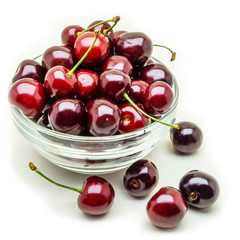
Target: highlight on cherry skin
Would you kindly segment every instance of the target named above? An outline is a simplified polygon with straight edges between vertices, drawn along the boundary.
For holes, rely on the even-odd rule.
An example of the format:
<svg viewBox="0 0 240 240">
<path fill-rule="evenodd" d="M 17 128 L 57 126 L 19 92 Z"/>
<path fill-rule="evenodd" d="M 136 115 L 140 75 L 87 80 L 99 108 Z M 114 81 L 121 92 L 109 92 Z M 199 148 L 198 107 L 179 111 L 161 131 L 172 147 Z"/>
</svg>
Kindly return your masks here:
<svg viewBox="0 0 240 240">
<path fill-rule="evenodd" d="M 80 210 L 85 213 L 89 215 L 102 215 L 107 213 L 111 208 L 114 202 L 115 192 L 111 184 L 105 179 L 99 176 L 91 176 L 86 179 L 83 184 L 81 189 L 76 188 L 67 186 L 56 182 L 49 178 L 45 175 L 31 162 L 29 164 L 29 168 L 33 171 L 37 173 L 44 178 L 50 182 L 60 187 L 74 191 L 78 193 L 79 193 L 79 195 L 77 199 L 77 204 Z"/>
</svg>

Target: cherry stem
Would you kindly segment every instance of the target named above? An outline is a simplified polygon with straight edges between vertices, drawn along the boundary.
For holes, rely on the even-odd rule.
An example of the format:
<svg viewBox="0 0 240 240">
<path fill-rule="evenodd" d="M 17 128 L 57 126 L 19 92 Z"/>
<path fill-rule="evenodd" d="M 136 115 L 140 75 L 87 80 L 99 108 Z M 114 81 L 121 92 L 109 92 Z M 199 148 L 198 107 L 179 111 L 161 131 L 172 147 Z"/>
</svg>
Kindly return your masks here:
<svg viewBox="0 0 240 240">
<path fill-rule="evenodd" d="M 82 31 L 77 33 L 77 36 L 79 36 L 84 33 L 87 32 L 95 27 L 105 23 L 112 22 L 114 22 L 115 26 L 116 19 L 119 19 L 116 21 L 120 20 L 120 17 L 118 16 L 117 16 L 113 17 L 113 18 L 108 20 L 102 21 L 94 25 L 93 25 L 90 27 Z"/>
<path fill-rule="evenodd" d="M 106 29 L 103 30 L 103 34 L 106 36 L 108 36 L 110 30 L 114 28 L 119 20 L 121 19 L 119 18 L 121 17 L 117 16 L 113 18 L 114 22 L 114 23 L 110 28 Z"/>
<path fill-rule="evenodd" d="M 170 61 L 174 61 L 176 57 L 176 52 L 173 51 L 169 48 L 165 46 L 156 44 L 153 44 L 153 46 L 161 47 L 166 49 L 170 51 L 172 55 Z"/>
<path fill-rule="evenodd" d="M 67 74 L 68 77 L 71 77 L 72 75 L 76 70 L 79 66 L 84 60 L 87 56 L 88 54 L 92 49 L 97 39 L 100 34 L 100 31 L 99 30 L 95 30 L 94 33 L 94 39 L 91 45 L 82 57 L 78 62 Z"/>
<path fill-rule="evenodd" d="M 123 97 L 138 111 L 140 112 L 144 115 L 152 120 L 167 126 L 178 129 L 179 131 L 180 127 L 181 126 L 176 125 L 163 122 L 150 115 L 145 112 L 134 103 L 128 95 L 127 93 L 123 93 Z"/>
<path fill-rule="evenodd" d="M 52 183 L 63 188 L 65 188 L 71 190 L 72 190 L 81 194 L 82 193 L 82 189 L 79 189 L 67 186 L 56 182 L 49 178 L 45 175 L 31 162 L 29 164 L 29 168 L 33 171 L 34 171 L 47 180 Z"/>
</svg>

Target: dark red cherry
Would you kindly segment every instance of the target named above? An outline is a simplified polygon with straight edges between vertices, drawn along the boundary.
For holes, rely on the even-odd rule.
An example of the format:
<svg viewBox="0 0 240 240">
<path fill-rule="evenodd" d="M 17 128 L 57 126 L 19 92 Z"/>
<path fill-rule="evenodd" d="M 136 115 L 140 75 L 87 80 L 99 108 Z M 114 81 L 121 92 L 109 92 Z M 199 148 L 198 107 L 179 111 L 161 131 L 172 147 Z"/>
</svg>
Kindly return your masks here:
<svg viewBox="0 0 240 240">
<path fill-rule="evenodd" d="M 191 122 L 190 122 L 182 121 L 184 122 L 175 123 L 181 128 L 179 129 L 173 129 L 173 127 L 170 131 L 170 138 L 173 144 L 174 149 L 175 149 L 179 152 L 189 154 L 187 153 L 192 153 L 199 149 L 202 144 L 203 140 L 203 134 L 199 126 Z"/>
<path fill-rule="evenodd" d="M 103 178 L 98 176 L 92 176 L 88 178 L 87 178 L 84 183 L 82 189 L 82 191 L 78 198 L 77 202 L 79 207 L 84 213 L 92 215 L 101 215 L 107 213 L 112 206 L 114 201 L 115 193 L 113 188 L 111 184 Z"/>
<path fill-rule="evenodd" d="M 37 61 L 29 59 L 25 59 L 27 60 L 23 60 L 19 65 L 16 71 L 12 80 L 12 84 L 13 83 L 22 78 L 32 78 L 37 81 L 41 83 L 43 83 L 45 72 L 45 71 L 43 68 Z"/>
<path fill-rule="evenodd" d="M 151 115 L 156 116 L 161 116 L 161 114 L 166 113 L 170 108 L 173 102 L 174 95 L 172 90 L 170 86 L 166 83 L 162 81 L 157 81 L 149 85 L 145 91 L 144 98 L 144 107 L 147 112 Z"/>
<path fill-rule="evenodd" d="M 77 33 L 82 31 L 85 29 L 80 26 L 76 25 L 70 25 L 66 27 L 65 27 L 62 32 L 61 35 L 61 40 L 63 44 L 64 45 L 68 46 L 72 48 L 74 47 L 74 44 L 77 37 Z"/>
<path fill-rule="evenodd" d="M 175 188 L 171 187 L 163 187 L 148 201 L 147 206 L 147 214 L 151 222 L 156 226 L 162 228 L 172 228 L 176 226 L 182 220 L 186 213 L 188 208 L 185 200 L 181 192 Z"/>
<path fill-rule="evenodd" d="M 117 55 L 121 55 L 127 57 L 132 64 L 132 65 L 136 66 L 137 65 L 143 65 L 148 59 L 151 56 L 152 52 L 152 42 L 150 38 L 145 34 L 140 32 L 128 32 L 120 35 L 117 40 L 115 46 L 115 52 Z"/>
<path fill-rule="evenodd" d="M 75 58 L 72 50 L 70 50 L 70 48 L 62 46 L 52 46 L 45 51 L 42 58 L 42 65 L 45 69 L 47 71 L 51 68 L 58 65 L 64 66 L 67 68 L 72 69 L 75 64 Z"/>
<path fill-rule="evenodd" d="M 84 130 L 86 119 L 86 112 L 84 104 L 79 100 L 75 99 L 67 98 L 63 98 L 65 99 L 60 99 L 58 100 L 53 104 L 49 110 L 48 115 L 48 119 L 52 129 L 61 132 L 75 135 L 79 135 Z"/>
<path fill-rule="evenodd" d="M 113 33 L 113 37 L 110 43 L 111 43 L 111 51 L 115 56 L 115 48 L 116 42 L 118 38 L 121 34 L 128 32 L 123 30 L 117 30 L 119 31 L 114 31 Z"/>
<path fill-rule="evenodd" d="M 98 98 L 96 99 L 91 101 L 86 105 L 87 109 L 88 120 L 87 125 L 88 123 L 88 129 L 91 134 L 95 136 L 109 136 L 114 134 L 118 131 L 119 127 L 120 117 L 120 111 L 117 105 L 111 101 L 105 98 Z"/>
<path fill-rule="evenodd" d="M 107 70 L 103 72 L 102 72 L 99 78 L 99 92 L 101 96 L 109 99 L 117 103 L 121 103 L 123 100 L 123 93 L 129 91 L 131 82 L 130 76 L 118 70 Z"/>
<path fill-rule="evenodd" d="M 146 90 L 149 85 L 147 82 L 140 80 L 133 80 L 131 84 L 130 91 L 129 89 L 129 94 L 128 94 L 130 98 L 131 98 L 134 103 L 142 105 L 144 101 L 144 95 Z"/>
<path fill-rule="evenodd" d="M 73 97 L 75 96 L 78 84 L 78 81 L 74 73 L 70 78 L 67 74 L 69 73 L 70 69 L 67 68 L 59 65 L 59 66 L 52 67 L 45 75 L 44 84 L 47 95 L 51 97 L 52 98 L 58 99 L 68 97 Z"/>
<path fill-rule="evenodd" d="M 22 113 L 28 117 L 33 118 L 37 117 L 42 113 L 43 107 L 44 109 L 46 99 L 43 85 L 37 81 L 31 78 L 22 78 L 14 83 L 11 87 L 9 91 L 8 98 L 10 103 L 15 106 L 19 108 L 22 112 Z"/>
<path fill-rule="evenodd" d="M 173 84 L 173 77 L 169 70 L 164 66 L 162 64 L 156 63 L 152 63 L 145 66 L 140 70 L 139 75 L 139 79 L 145 81 L 150 84 L 156 81 L 163 81 L 170 85 L 171 87 Z"/>
<path fill-rule="evenodd" d="M 98 87 L 98 83 L 99 75 L 95 72 L 90 70 L 84 69 L 82 69 L 77 71 L 76 70 L 75 74 L 78 81 L 77 94 L 79 99 L 80 99 L 85 102 L 86 102 L 95 98 L 97 94 Z"/>
<path fill-rule="evenodd" d="M 154 163 L 151 162 L 145 159 L 142 159 L 135 162 L 126 170 L 123 181 L 125 189 L 127 190 L 127 192 L 133 196 L 137 197 L 141 197 L 145 196 L 151 192 L 155 187 L 158 183 L 159 177 L 158 171 Z"/>
<path fill-rule="evenodd" d="M 150 124 L 151 122 L 150 118 L 149 118 L 145 116 L 134 108 L 130 103 L 125 103 L 119 106 L 120 112 L 120 118 L 119 131 L 121 134 L 124 133 L 135 131 L 144 127 Z"/>
<path fill-rule="evenodd" d="M 185 174 L 180 181 L 179 186 L 179 188 L 182 193 L 188 204 L 197 208 L 206 208 L 211 206 L 215 203 L 219 196 L 220 188 L 219 190 L 219 185 L 217 181 L 214 177 L 207 173 L 202 171 L 196 170 L 192 170 Z"/>
<path fill-rule="evenodd" d="M 86 57 L 83 62 L 84 65 L 89 66 L 99 65 L 103 63 L 103 62 L 108 56 L 110 52 L 110 43 L 107 37 L 106 37 L 102 34 L 100 34 L 97 39 L 93 47 Z M 94 40 L 95 36 L 95 32 L 86 32 L 82 34 L 76 39 L 74 46 L 74 52 L 77 59 L 78 60 L 80 60 L 84 55 L 92 44 Z"/>
<path fill-rule="evenodd" d="M 109 57 L 108 57 L 104 63 L 102 67 L 102 72 L 104 71 L 113 69 L 121 71 L 131 76 L 133 69 L 132 65 L 131 64 L 127 58 L 123 56 L 118 55 L 114 55 Z"/>
</svg>

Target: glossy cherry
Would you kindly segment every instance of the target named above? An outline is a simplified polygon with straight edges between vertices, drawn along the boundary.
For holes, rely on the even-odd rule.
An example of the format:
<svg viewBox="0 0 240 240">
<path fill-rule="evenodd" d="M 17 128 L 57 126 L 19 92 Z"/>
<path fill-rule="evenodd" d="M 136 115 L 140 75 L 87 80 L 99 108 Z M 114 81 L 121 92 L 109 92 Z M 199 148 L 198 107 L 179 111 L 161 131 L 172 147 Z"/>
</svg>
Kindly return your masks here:
<svg viewBox="0 0 240 240">
<path fill-rule="evenodd" d="M 37 61 L 29 59 L 25 59 L 27 60 L 24 60 L 19 64 L 17 69 L 12 80 L 12 84 L 13 83 L 22 78 L 32 78 L 37 81 L 41 83 L 43 83 L 44 78 L 45 74 L 45 70 L 43 68 Z"/>
<path fill-rule="evenodd" d="M 192 153 L 199 149 L 202 144 L 203 140 L 203 135 L 202 131 L 199 126 L 194 123 L 185 121 L 177 123 L 176 124 L 181 128 L 177 129 L 171 129 L 170 132 L 170 138 L 173 144 L 174 149 L 181 153 L 185 153 L 187 154 Z"/>
<path fill-rule="evenodd" d="M 76 93 L 78 84 L 78 81 L 74 73 L 71 77 L 67 74 L 71 71 L 67 68 L 59 65 L 59 66 L 52 67 L 46 74 L 45 76 L 44 83 L 46 94 L 51 97 L 57 99 L 68 97 L 74 97 Z"/>
<path fill-rule="evenodd" d="M 88 129 L 91 134 L 95 136 L 109 136 L 114 134 L 118 131 L 119 127 L 120 117 L 120 111 L 117 105 L 113 102 L 108 99 L 104 98 L 98 98 L 96 99 L 91 101 L 86 105 L 87 109 L 87 114 L 88 118 L 87 123 Z"/>
<path fill-rule="evenodd" d="M 139 65 L 143 65 L 148 59 L 151 56 L 152 52 L 152 42 L 150 38 L 145 34 L 141 32 L 129 32 L 121 34 L 118 38 L 117 38 L 115 46 L 115 52 L 117 55 L 121 55 L 127 57 L 132 64 L 134 66 Z"/>
<path fill-rule="evenodd" d="M 172 90 L 170 86 L 166 83 L 162 81 L 157 81 L 151 84 L 146 88 L 144 96 L 144 103 L 143 101 L 144 109 L 151 115 L 156 116 L 160 116 L 168 111 L 172 105 L 174 97 L 173 91 Z"/>
<path fill-rule="evenodd" d="M 33 171 L 34 171 L 47 180 L 52 183 L 60 187 L 68 189 L 76 192 L 80 194 L 79 195 L 77 201 L 78 206 L 80 210 L 81 210 L 85 213 L 91 215 L 102 215 L 107 213 L 113 205 L 115 194 L 114 190 L 111 184 L 105 179 L 101 177 L 97 176 L 93 176 L 89 177 L 85 180 L 81 189 L 70 187 L 56 182 L 49 178 L 45 175 L 31 162 L 29 164 L 29 168 Z"/>
<path fill-rule="evenodd" d="M 37 81 L 31 78 L 22 78 L 14 83 L 10 88 L 8 95 L 9 102 L 13 105 L 17 107 L 21 110 L 23 114 L 30 118 L 34 118 L 39 116 L 41 114 L 46 102 L 45 94 L 43 85 Z"/>
<path fill-rule="evenodd" d="M 114 69 L 110 70 L 107 70 L 101 73 L 100 77 L 99 78 L 99 92 L 101 96 L 109 99 L 117 103 L 121 103 L 123 100 L 123 93 L 129 91 L 131 82 L 130 76 L 118 70 L 112 70 Z"/>
<path fill-rule="evenodd" d="M 76 61 L 72 50 L 70 48 L 62 46 L 52 46 L 45 51 L 42 57 L 42 65 L 45 69 L 47 71 L 51 68 L 58 65 L 65 66 L 65 67 L 70 69 L 74 66 Z"/>
<path fill-rule="evenodd" d="M 220 188 L 219 190 L 219 185 L 217 181 L 214 177 L 207 173 L 202 171 L 196 170 L 192 170 L 185 174 L 180 181 L 179 186 L 179 188 L 182 193 L 188 204 L 197 208 L 207 208 L 211 206 L 215 203 L 219 196 Z"/>
<path fill-rule="evenodd" d="M 156 81 L 163 81 L 170 85 L 171 87 L 173 84 L 173 77 L 169 70 L 163 65 L 158 63 L 150 63 L 152 64 L 148 64 L 141 69 L 138 76 L 141 80 L 145 81 L 150 84 Z"/>
<path fill-rule="evenodd" d="M 172 228 L 179 224 L 179 223 L 183 218 L 187 212 L 188 208 L 187 204 L 182 194 L 178 189 L 171 187 L 162 187 L 158 192 L 154 194 L 152 198 L 148 201 L 146 210 L 149 218 L 152 223 L 156 226 L 162 228 Z"/>
<path fill-rule="evenodd" d="M 124 175 L 123 182 L 125 188 L 129 194 L 135 197 L 141 197 L 145 196 L 151 192 L 155 187 L 157 184 L 159 180 L 159 174 L 155 164 L 145 159 L 141 159 L 133 163 L 126 171 Z"/>
<path fill-rule="evenodd" d="M 81 134 L 85 127 L 86 119 L 86 112 L 84 104 L 79 100 L 77 99 L 67 98 L 63 98 L 65 99 L 60 99 L 55 102 L 51 107 L 48 112 L 48 119 L 52 129 L 61 132 L 69 134 L 77 135 Z"/>
<path fill-rule="evenodd" d="M 128 32 L 124 30 L 117 30 L 119 31 L 114 31 L 113 34 L 113 39 L 112 37 L 110 44 L 111 42 L 111 50 L 112 54 L 116 55 L 115 54 L 115 48 L 116 42 L 118 38 L 121 34 Z"/>
<path fill-rule="evenodd" d="M 63 44 L 64 45 L 65 45 L 72 48 L 74 47 L 74 44 L 77 37 L 77 33 L 82 31 L 85 29 L 78 25 L 70 25 L 66 27 L 65 27 L 62 32 L 61 35 L 61 40 Z"/>
<path fill-rule="evenodd" d="M 144 127 L 150 124 L 151 123 L 151 119 L 145 116 L 134 108 L 130 103 L 125 103 L 119 106 L 120 112 L 120 116 L 119 131 L 121 134 L 124 133 L 135 131 Z"/>
</svg>

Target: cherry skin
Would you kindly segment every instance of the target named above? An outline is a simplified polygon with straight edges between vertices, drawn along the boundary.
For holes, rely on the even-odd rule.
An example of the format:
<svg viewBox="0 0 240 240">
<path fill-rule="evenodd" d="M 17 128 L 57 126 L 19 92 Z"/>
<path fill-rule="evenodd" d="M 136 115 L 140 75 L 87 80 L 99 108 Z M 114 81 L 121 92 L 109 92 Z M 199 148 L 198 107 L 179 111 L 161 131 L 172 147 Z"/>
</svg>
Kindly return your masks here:
<svg viewBox="0 0 240 240">
<path fill-rule="evenodd" d="M 102 34 L 100 34 L 97 39 L 93 47 L 83 62 L 83 65 L 90 66 L 98 65 L 102 64 L 104 60 L 108 57 L 110 50 L 110 43 L 107 37 L 106 37 Z M 77 59 L 77 61 L 81 59 L 92 44 L 94 40 L 95 36 L 95 32 L 86 32 L 77 37 L 74 46 L 74 52 Z"/>
<path fill-rule="evenodd" d="M 86 69 L 83 69 L 76 71 L 75 74 L 78 81 L 77 94 L 79 99 L 80 99 L 84 102 L 88 102 L 88 101 L 93 99 L 96 97 L 98 88 L 98 82 L 99 76 L 96 72 L 89 70 Z"/>
<path fill-rule="evenodd" d="M 91 101 L 86 105 L 87 109 L 88 121 L 87 120 L 88 129 L 91 134 L 95 136 L 109 136 L 114 134 L 118 131 L 119 127 L 120 117 L 120 111 L 117 105 L 113 102 L 105 98 L 98 98 L 96 99 Z"/>
<path fill-rule="evenodd" d="M 87 178 L 84 183 L 82 189 L 82 191 L 78 198 L 77 202 L 80 209 L 85 213 L 91 215 L 102 215 L 107 213 L 112 206 L 114 201 L 115 193 L 113 188 L 112 185 L 103 178 L 98 176 L 92 176 L 88 178 Z"/>
<path fill-rule="evenodd" d="M 158 171 L 154 163 L 144 159 L 142 159 L 135 162 L 126 170 L 123 181 L 125 189 L 126 189 L 129 194 L 135 197 L 141 197 L 145 196 L 151 192 L 155 187 L 157 184 L 159 180 L 159 176 Z"/>
<path fill-rule="evenodd" d="M 117 39 L 115 46 L 115 52 L 117 55 L 121 55 L 127 57 L 132 64 L 133 66 L 142 65 L 146 62 L 151 55 L 152 53 L 152 42 L 150 38 L 145 34 L 140 32 L 128 32 L 120 35 Z"/>
<path fill-rule="evenodd" d="M 188 208 L 187 204 L 180 191 L 175 188 L 171 187 L 163 187 L 148 201 L 146 211 L 147 209 L 147 214 L 151 222 L 156 226 L 162 228 L 172 228 L 176 226 L 182 220 L 186 213 L 188 209 Z"/>
<path fill-rule="evenodd" d="M 178 129 L 173 129 L 173 127 L 170 131 L 170 138 L 173 144 L 174 149 L 179 152 L 182 153 L 189 154 L 194 152 L 198 149 L 199 149 L 202 144 L 203 140 L 203 134 L 199 126 L 191 122 L 182 121 L 184 122 L 175 123 L 180 127 L 179 131 Z"/>
<path fill-rule="evenodd" d="M 139 75 L 139 79 L 145 81 L 150 84 L 156 81 L 163 81 L 170 85 L 171 87 L 173 84 L 173 77 L 172 75 L 166 67 L 161 64 L 157 63 L 152 63 L 145 66 L 140 70 Z"/>
<path fill-rule="evenodd" d="M 132 65 L 131 64 L 127 58 L 123 56 L 118 55 L 115 55 L 108 57 L 104 63 L 104 65 L 102 67 L 102 71 L 110 70 L 113 69 L 121 71 L 125 73 L 130 76 L 131 76 L 133 69 Z"/>
<path fill-rule="evenodd" d="M 173 102 L 173 98 L 174 98 L 173 92 L 171 88 L 167 83 L 161 81 L 157 81 L 151 84 L 146 88 L 144 96 L 144 100 L 143 104 L 145 109 L 150 115 L 157 116 L 161 116 L 162 114 L 167 112 L 170 108 Z"/>
<path fill-rule="evenodd" d="M 117 103 L 122 103 L 123 99 L 123 94 L 124 92 L 128 92 L 130 88 L 131 81 L 130 77 L 126 74 L 118 70 L 112 70 L 107 70 L 101 73 L 100 77 L 99 78 L 99 92 L 101 96 L 109 99 Z"/>
<path fill-rule="evenodd" d="M 117 30 L 119 31 L 114 31 L 113 34 L 113 39 L 112 37 L 110 44 L 111 42 L 111 52 L 114 56 L 115 54 L 115 50 L 116 42 L 118 38 L 121 34 L 128 32 L 124 30 Z"/>
<path fill-rule="evenodd" d="M 43 83 L 44 78 L 45 74 L 45 70 L 43 68 L 37 61 L 29 59 L 25 59 L 27 60 L 23 60 L 19 65 L 16 71 L 12 80 L 12 84 L 13 83 L 22 78 L 32 78 L 37 81 L 41 83 Z"/>
<path fill-rule="evenodd" d="M 219 185 L 217 181 L 214 177 L 207 173 L 202 171 L 196 170 L 192 170 L 185 174 L 180 181 L 179 186 L 179 188 L 187 202 L 190 205 L 197 208 L 207 208 L 211 206 L 215 203 L 219 196 L 220 188 L 219 190 Z"/>
<path fill-rule="evenodd" d="M 64 66 L 70 69 L 72 69 L 75 64 L 75 58 L 73 52 L 70 48 L 62 46 L 53 46 L 45 50 L 45 51 L 42 58 L 42 65 L 47 72 L 50 68 L 51 68 L 58 65 Z"/>
<path fill-rule="evenodd" d="M 86 120 L 86 112 L 84 104 L 79 100 L 75 99 L 67 98 L 63 98 L 65 99 L 60 99 L 55 102 L 51 107 L 49 110 L 48 115 L 48 119 L 52 129 L 61 132 L 69 134 L 78 135 L 82 133 L 84 129 Z"/>
<path fill-rule="evenodd" d="M 59 65 L 59 66 L 52 67 L 45 75 L 44 84 L 46 92 L 46 94 L 52 98 L 57 99 L 68 97 L 74 97 L 76 93 L 78 84 L 78 81 L 74 73 L 70 78 L 67 74 L 69 73 L 70 69 L 67 68 Z"/>
<path fill-rule="evenodd" d="M 74 47 L 74 44 L 77 37 L 77 33 L 82 31 L 85 29 L 80 26 L 76 25 L 70 25 L 66 27 L 65 27 L 62 32 L 61 35 L 61 40 L 63 44 L 64 45 L 65 45 L 72 48 Z"/>
<path fill-rule="evenodd" d="M 34 118 L 39 116 L 41 114 L 46 102 L 45 94 L 43 85 L 37 81 L 31 78 L 22 78 L 14 83 L 10 88 L 8 96 L 9 102 L 13 105 L 17 107 L 21 110 L 23 114 L 30 118 Z"/>
<path fill-rule="evenodd" d="M 125 103 L 119 106 L 120 112 L 120 116 L 119 131 L 121 134 L 124 133 L 135 131 L 144 127 L 150 124 L 151 122 L 150 118 L 149 118 L 145 116 L 134 108 L 130 103 Z"/>
</svg>

